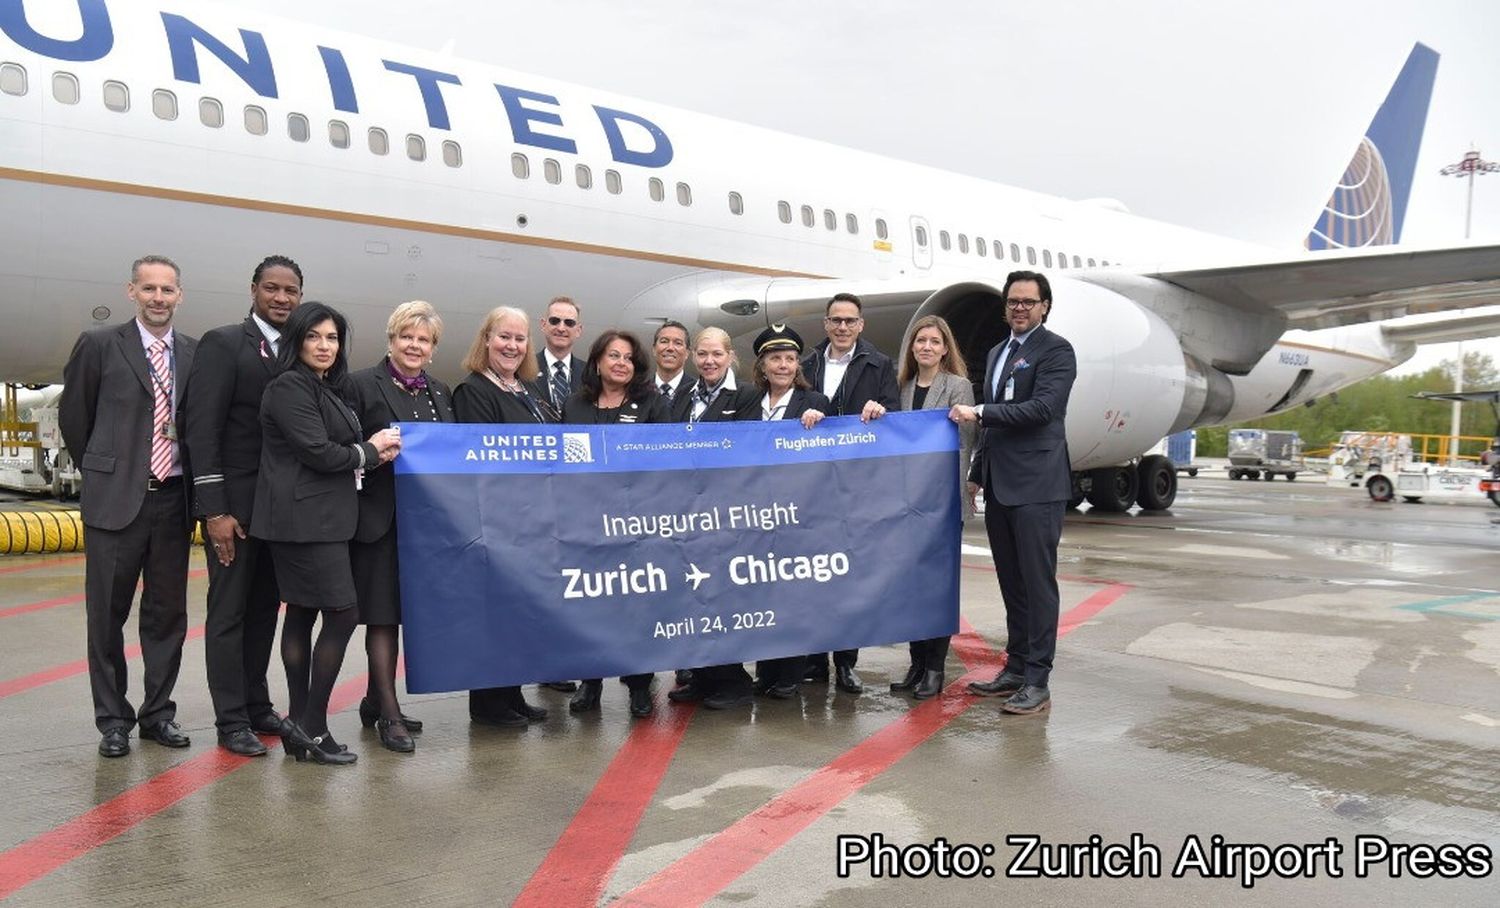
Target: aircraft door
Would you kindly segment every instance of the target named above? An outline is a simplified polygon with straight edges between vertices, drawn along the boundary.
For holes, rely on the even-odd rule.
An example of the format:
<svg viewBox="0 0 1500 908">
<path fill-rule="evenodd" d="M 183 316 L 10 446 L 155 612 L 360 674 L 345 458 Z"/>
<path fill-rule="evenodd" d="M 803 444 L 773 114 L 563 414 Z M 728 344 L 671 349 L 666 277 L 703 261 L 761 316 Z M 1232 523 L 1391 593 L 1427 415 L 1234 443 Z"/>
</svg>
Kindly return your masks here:
<svg viewBox="0 0 1500 908">
<path fill-rule="evenodd" d="M 930 269 L 933 257 L 931 242 L 931 231 L 925 218 L 913 215 L 910 219 L 910 224 L 914 265 L 920 269 Z"/>
</svg>

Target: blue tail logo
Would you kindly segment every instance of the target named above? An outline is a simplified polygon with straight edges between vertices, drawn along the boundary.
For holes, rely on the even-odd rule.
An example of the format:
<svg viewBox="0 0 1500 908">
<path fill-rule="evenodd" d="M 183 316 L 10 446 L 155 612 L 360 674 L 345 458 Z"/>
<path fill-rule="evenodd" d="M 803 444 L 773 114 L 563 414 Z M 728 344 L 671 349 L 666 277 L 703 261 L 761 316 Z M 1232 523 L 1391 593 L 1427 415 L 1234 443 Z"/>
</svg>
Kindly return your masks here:
<svg viewBox="0 0 1500 908">
<path fill-rule="evenodd" d="M 1304 243 L 1309 251 L 1391 244 L 1399 241 L 1435 77 L 1439 54 L 1419 42 L 1414 46 L 1399 76 L 1374 118 Z"/>
</svg>

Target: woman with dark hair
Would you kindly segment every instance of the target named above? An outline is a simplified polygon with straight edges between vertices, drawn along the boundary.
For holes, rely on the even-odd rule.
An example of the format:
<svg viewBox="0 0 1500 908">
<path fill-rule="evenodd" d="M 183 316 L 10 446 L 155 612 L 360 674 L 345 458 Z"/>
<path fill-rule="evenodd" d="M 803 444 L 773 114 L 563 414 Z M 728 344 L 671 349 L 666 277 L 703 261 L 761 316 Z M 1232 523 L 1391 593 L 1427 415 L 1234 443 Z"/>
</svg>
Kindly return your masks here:
<svg viewBox="0 0 1500 908">
<path fill-rule="evenodd" d="M 394 474 L 393 469 L 367 471 L 359 497 L 359 518 L 350 554 L 361 623 L 366 625 L 365 643 L 369 669 L 367 694 L 358 707 L 363 726 L 376 728 L 383 747 L 406 754 L 416 749 L 412 736 L 421 733 L 423 724 L 400 711 L 395 684 L 401 618 Z M 454 422 L 450 389 L 425 371 L 442 333 L 443 322 L 428 302 L 412 301 L 397 306 L 387 322 L 388 352 L 378 364 L 350 375 L 348 392 L 365 432 L 389 428 L 394 422 Z"/>
<path fill-rule="evenodd" d="M 663 423 L 671 421 L 667 406 L 654 387 L 652 380 L 653 373 L 641 342 L 632 333 L 609 328 L 596 340 L 590 349 L 580 388 L 565 401 L 562 422 L 572 424 L 633 423 Z M 650 687 L 654 674 L 627 675 L 623 679 L 630 689 L 630 713 L 637 717 L 649 716 L 653 709 Z M 579 713 L 599 709 L 603 679 L 585 679 L 569 703 L 570 712 Z"/>
<path fill-rule="evenodd" d="M 531 352 L 529 340 L 530 320 L 524 311 L 502 305 L 491 310 L 480 327 L 463 362 L 469 373 L 453 392 L 453 409 L 458 422 L 494 424 L 539 424 L 557 421 L 545 394 L 534 382 L 539 374 L 537 359 Z M 519 686 L 470 690 L 469 707 L 471 721 L 479 724 L 510 727 L 522 727 L 547 717 L 547 710 L 527 703 Z"/>
<path fill-rule="evenodd" d="M 974 399 L 966 365 L 949 324 L 940 316 L 928 315 L 920 318 L 912 325 L 899 367 L 898 381 L 902 411 L 927 408 L 947 410 L 956 405 L 972 406 Z M 920 700 L 937 696 L 944 684 L 946 659 L 951 638 L 944 636 L 909 643 L 911 664 L 903 680 L 889 684 L 892 692 L 911 691 L 914 698 Z M 961 520 L 972 514 L 972 497 L 964 493 L 976 433 L 976 425 L 959 425 L 960 447 L 958 458 Z"/>
<path fill-rule="evenodd" d="M 343 315 L 322 303 L 308 302 L 296 307 L 283 328 L 278 360 L 280 373 L 266 385 L 260 412 L 263 440 L 250 535 L 268 542 L 281 595 L 287 606 L 280 647 L 288 678 L 289 714 L 282 728 L 283 748 L 297 759 L 339 765 L 352 764 L 357 757 L 334 741 L 327 728 L 328 702 L 350 638 L 358 622 L 357 598 L 348 551 L 358 521 L 358 488 L 363 471 L 393 460 L 400 450 L 400 435 L 393 429 L 380 429 L 363 442 L 359 419 L 342 397 L 347 370 L 348 326 Z M 324 626 L 313 646 L 313 628 L 321 612 Z"/>
</svg>

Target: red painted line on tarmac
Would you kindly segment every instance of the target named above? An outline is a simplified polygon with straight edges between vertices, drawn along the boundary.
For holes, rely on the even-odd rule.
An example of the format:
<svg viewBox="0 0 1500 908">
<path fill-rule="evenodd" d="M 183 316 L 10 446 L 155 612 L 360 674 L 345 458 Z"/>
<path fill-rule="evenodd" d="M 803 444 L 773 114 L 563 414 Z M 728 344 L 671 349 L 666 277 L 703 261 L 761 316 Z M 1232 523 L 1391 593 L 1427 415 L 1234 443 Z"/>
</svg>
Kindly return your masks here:
<svg viewBox="0 0 1500 908">
<path fill-rule="evenodd" d="M 597 903 L 606 883 L 624 853 L 681 742 L 696 707 L 669 705 L 657 709 L 654 721 L 635 723 L 628 737 L 570 823 L 512 905 L 527 908 L 546 908 L 556 905 L 592 905 Z"/>
<path fill-rule="evenodd" d="M 4 567 L 0 567 L 0 575 L 35 570 L 83 561 L 86 555 L 74 555 L 47 559 L 43 561 Z"/>
<path fill-rule="evenodd" d="M 0 853 L 0 899 L 5 899 L 22 888 L 129 831 L 146 820 L 255 760 L 275 759 L 275 751 L 263 758 L 239 757 L 214 745 L 211 750 L 191 758 L 129 789 L 73 819 Z M 330 699 L 329 714 L 344 710 L 364 696 L 368 674 L 361 675 L 335 687 Z M 278 739 L 266 738 L 269 745 Z"/>
<path fill-rule="evenodd" d="M 57 598 L 16 606 L 0 609 L 0 619 L 7 617 L 43 610 L 54 607 L 81 602 L 85 600 L 85 594 L 76 594 L 71 596 Z M 207 569 L 196 569 L 189 572 L 187 576 L 190 580 L 207 575 Z M 18 568 L 13 570 L 21 570 L 27 568 Z M 4 573 L 4 569 L 0 569 L 0 573 Z M 139 584 L 136 592 L 140 591 Z"/>
<path fill-rule="evenodd" d="M 940 697 L 923 702 L 755 811 L 731 825 L 621 897 L 619 904 L 649 906 L 697 905 L 707 902 L 844 800 L 894 765 L 927 739 L 978 702 L 977 698 L 954 691 L 959 679 Z M 983 663 L 1002 665 L 1004 657 L 978 636 L 965 620 L 962 634 L 954 640 L 954 649 L 972 673 Z M 1116 582 L 1073 608 L 1060 621 L 1059 636 L 1066 634 L 1121 596 L 1130 587 Z"/>
</svg>

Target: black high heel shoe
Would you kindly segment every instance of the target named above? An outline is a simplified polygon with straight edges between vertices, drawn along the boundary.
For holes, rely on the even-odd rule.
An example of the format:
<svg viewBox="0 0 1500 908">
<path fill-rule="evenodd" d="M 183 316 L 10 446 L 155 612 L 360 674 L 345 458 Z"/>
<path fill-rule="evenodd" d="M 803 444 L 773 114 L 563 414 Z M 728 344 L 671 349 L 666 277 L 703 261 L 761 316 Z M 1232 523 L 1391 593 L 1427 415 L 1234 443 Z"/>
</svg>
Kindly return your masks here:
<svg viewBox="0 0 1500 908">
<path fill-rule="evenodd" d="M 358 710 L 360 719 L 364 728 L 373 728 L 380 717 L 379 709 L 367 696 L 360 701 Z M 423 723 L 419 720 L 408 716 L 403 712 L 399 712 L 401 721 L 410 735 L 417 735 L 422 733 Z"/>
<path fill-rule="evenodd" d="M 321 740 L 310 737 L 290 717 L 282 720 L 280 733 L 283 750 L 288 756 L 292 756 L 299 763 L 307 760 L 311 750 L 316 749 Z"/>
<path fill-rule="evenodd" d="M 569 702 L 569 711 L 574 714 L 598 710 L 600 706 L 600 699 L 602 692 L 602 680 L 585 680 Z"/>
<path fill-rule="evenodd" d="M 412 753 L 415 749 L 414 741 L 410 734 L 409 729 L 404 729 L 404 723 L 400 720 L 389 720 L 382 718 L 378 718 L 375 723 L 381 744 L 387 749 L 399 753 Z M 403 734 L 397 734 L 392 730 L 397 727 L 402 727 Z"/>
<path fill-rule="evenodd" d="M 317 745 L 309 750 L 308 754 L 313 761 L 321 765 L 351 765 L 357 761 L 357 755 L 349 751 L 347 747 L 336 742 L 330 733 L 325 733 L 317 738 Z"/>
</svg>

